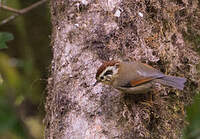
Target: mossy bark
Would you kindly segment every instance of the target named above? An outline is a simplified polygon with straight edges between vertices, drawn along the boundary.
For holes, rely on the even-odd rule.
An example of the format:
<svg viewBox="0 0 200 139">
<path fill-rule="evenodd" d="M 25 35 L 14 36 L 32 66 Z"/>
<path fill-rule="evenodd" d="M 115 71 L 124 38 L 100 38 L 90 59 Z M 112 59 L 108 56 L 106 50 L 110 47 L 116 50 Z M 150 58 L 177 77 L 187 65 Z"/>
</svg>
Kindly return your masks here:
<svg viewBox="0 0 200 139">
<path fill-rule="evenodd" d="M 49 139 L 58 138 L 75 139 L 92 138 L 104 138 L 108 139 L 115 138 L 123 139 L 146 138 L 180 138 L 182 130 L 185 124 L 184 118 L 185 114 L 184 106 L 190 103 L 198 88 L 199 76 L 196 67 L 200 59 L 191 44 L 186 42 L 183 37 L 183 33 L 187 34 L 187 27 L 188 19 L 195 11 L 195 7 L 198 8 L 198 1 L 176 0 L 157 1 L 151 0 L 102 0 L 98 1 L 84 0 L 77 1 L 65 0 L 51 0 L 50 3 L 52 26 L 52 42 L 53 58 L 51 68 L 51 75 L 48 81 L 48 92 L 46 102 L 46 116 L 45 120 L 46 128 L 45 137 Z M 144 101 L 148 101 L 148 95 L 130 96 L 119 92 L 108 86 L 100 84 L 94 87 L 96 70 L 104 60 L 120 60 L 139 61 L 147 63 L 160 70 L 166 74 L 185 77 L 187 80 L 186 86 L 182 92 L 169 87 L 157 86 L 153 92 L 153 103 L 150 105 Z"/>
</svg>

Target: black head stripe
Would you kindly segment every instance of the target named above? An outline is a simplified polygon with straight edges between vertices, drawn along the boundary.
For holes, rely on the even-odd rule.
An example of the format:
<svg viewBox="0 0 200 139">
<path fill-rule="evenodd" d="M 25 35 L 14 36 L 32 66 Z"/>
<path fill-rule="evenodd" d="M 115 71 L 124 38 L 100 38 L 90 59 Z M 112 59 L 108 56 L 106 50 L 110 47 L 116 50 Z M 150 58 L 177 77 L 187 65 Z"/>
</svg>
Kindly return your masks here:
<svg viewBox="0 0 200 139">
<path fill-rule="evenodd" d="M 111 70 L 109 70 L 105 72 L 104 75 L 105 76 L 110 74 L 111 76 L 113 73 L 113 71 Z"/>
<path fill-rule="evenodd" d="M 119 62 L 117 61 L 109 61 L 105 62 L 101 65 L 97 71 L 96 76 L 96 80 L 104 70 L 109 66 L 116 66 L 114 65 L 118 66 L 119 64 Z"/>
</svg>

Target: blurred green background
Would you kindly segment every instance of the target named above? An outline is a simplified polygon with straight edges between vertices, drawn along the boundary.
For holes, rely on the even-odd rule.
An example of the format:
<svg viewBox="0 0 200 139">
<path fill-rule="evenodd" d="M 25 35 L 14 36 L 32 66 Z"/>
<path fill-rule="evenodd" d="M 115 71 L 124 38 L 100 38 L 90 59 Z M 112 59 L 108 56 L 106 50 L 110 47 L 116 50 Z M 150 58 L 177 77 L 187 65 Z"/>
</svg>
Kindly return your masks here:
<svg viewBox="0 0 200 139">
<path fill-rule="evenodd" d="M 44 138 L 44 129 L 43 122 L 44 114 L 45 89 L 49 72 L 49 68 L 52 57 L 51 53 L 50 40 L 51 28 L 49 11 L 47 2 L 27 13 L 4 25 L 0 26 L 0 48 L 5 47 L 5 41 L 8 40 L 6 44 L 9 48 L 5 49 L 0 49 L 0 139 L 40 139 Z M 195 98 L 195 103 L 187 107 L 187 116 L 186 118 L 189 124 L 184 130 L 184 134 L 183 138 L 188 139 L 200 139 L 200 95 L 198 94 Z M 0 0 L 5 5 L 18 9 L 24 8 L 38 1 L 36 0 Z M 12 14 L 11 12 L 5 11 L 0 9 L 0 22 Z"/>
<path fill-rule="evenodd" d="M 47 78 L 49 74 L 49 68 L 50 62 L 52 58 L 51 54 L 50 41 L 51 28 L 49 11 L 48 7 L 48 3 L 45 3 L 25 14 L 17 17 L 16 19 L 4 25 L 0 26 L 0 45 L 2 46 L 6 36 L 8 40 L 13 38 L 9 36 L 3 32 L 8 32 L 13 35 L 14 39 L 7 42 L 6 41 L 7 49 L 0 49 L 0 117 L 0 139 L 40 139 L 44 138 L 44 128 L 43 124 L 44 113 L 45 89 L 47 82 Z M 24 8 L 38 1 L 39 0 L 0 0 L 4 4 L 8 6 L 13 8 L 20 9 Z M 8 17 L 13 13 L 0 9 L 0 22 L 4 19 Z"/>
</svg>

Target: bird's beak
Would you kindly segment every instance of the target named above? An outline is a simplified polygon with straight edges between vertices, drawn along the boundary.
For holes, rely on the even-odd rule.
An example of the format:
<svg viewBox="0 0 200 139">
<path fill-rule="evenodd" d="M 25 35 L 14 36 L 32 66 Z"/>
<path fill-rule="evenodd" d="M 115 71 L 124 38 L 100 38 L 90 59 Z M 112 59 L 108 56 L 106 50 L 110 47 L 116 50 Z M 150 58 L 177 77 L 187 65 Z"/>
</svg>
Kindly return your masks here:
<svg viewBox="0 0 200 139">
<path fill-rule="evenodd" d="M 100 81 L 96 81 L 93 86 L 96 86 L 99 82 Z"/>
</svg>

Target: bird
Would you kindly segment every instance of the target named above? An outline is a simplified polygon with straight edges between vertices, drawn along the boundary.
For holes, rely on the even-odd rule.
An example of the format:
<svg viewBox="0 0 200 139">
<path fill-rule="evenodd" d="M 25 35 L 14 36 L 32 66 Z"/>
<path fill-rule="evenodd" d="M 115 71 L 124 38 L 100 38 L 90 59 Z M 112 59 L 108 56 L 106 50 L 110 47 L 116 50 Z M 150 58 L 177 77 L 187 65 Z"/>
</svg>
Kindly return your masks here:
<svg viewBox="0 0 200 139">
<path fill-rule="evenodd" d="M 185 85 L 184 85 L 187 79 L 183 77 L 179 77 L 167 75 L 145 63 L 136 62 L 118 61 L 113 60 L 111 61 L 107 61 L 102 64 L 98 69 L 96 75 L 96 81 L 94 85 L 95 85 L 101 82 L 101 83 L 112 86 L 114 88 L 122 92 L 130 94 L 144 94 L 148 92 L 156 83 L 159 83 L 166 86 L 170 86 L 180 90 L 183 90 Z"/>
</svg>

